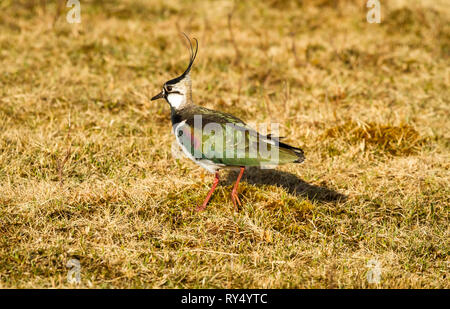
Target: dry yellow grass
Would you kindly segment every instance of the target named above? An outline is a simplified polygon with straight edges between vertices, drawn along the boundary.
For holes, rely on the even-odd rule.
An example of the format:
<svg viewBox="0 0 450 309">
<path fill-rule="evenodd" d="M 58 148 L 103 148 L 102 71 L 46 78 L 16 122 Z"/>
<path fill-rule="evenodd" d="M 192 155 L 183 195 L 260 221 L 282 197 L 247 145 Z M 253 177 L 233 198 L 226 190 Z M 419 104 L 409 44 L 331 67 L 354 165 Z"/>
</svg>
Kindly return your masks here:
<svg viewBox="0 0 450 309">
<path fill-rule="evenodd" d="M 0 251 L 0 288 L 77 287 L 66 281 L 68 259 L 75 258 L 81 262 L 81 287 L 112 288 L 318 288 L 449 288 L 449 88 L 450 36 L 449 9 L 445 1 L 382 1 L 382 24 L 367 24 L 364 1 L 213 1 L 81 1 L 81 24 L 66 23 L 64 0 L 60 6 L 42 1 L 0 1 Z M 180 74 L 189 58 L 179 31 L 183 31 L 200 41 L 199 55 L 192 72 L 195 103 L 233 113 L 251 123 L 279 122 L 287 142 L 304 148 L 307 160 L 301 165 L 287 165 L 274 170 L 248 170 L 239 191 L 244 208 L 235 215 L 229 195 L 235 173 L 226 173 L 205 213 L 193 213 L 193 209 L 205 197 L 213 178 L 189 161 L 173 159 L 169 107 L 163 102 L 150 102 L 148 98 L 157 93 L 163 82 Z M 368 261 L 377 260 L 382 268 L 379 284 L 367 282 Z"/>
</svg>

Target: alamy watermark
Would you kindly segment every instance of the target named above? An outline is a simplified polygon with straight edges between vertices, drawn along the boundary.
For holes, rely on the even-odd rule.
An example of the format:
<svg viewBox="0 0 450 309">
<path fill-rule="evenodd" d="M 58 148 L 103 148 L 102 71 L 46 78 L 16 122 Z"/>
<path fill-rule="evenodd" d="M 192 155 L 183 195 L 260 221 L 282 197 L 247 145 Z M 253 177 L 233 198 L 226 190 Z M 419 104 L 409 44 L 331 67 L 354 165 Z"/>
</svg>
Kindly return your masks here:
<svg viewBox="0 0 450 309">
<path fill-rule="evenodd" d="M 67 274 L 67 282 L 71 284 L 79 284 L 81 281 L 81 268 L 80 261 L 77 259 L 70 259 L 65 266 L 69 268 L 69 270 Z"/>
<path fill-rule="evenodd" d="M 380 262 L 375 259 L 372 259 L 368 261 L 367 265 L 366 265 L 369 269 L 366 274 L 367 282 L 372 284 L 376 284 L 380 283 L 381 277 L 381 266 Z"/>
<path fill-rule="evenodd" d="M 67 13 L 66 16 L 66 20 L 67 22 L 72 24 L 75 23 L 81 23 L 81 5 L 79 0 L 68 0 L 66 4 L 66 7 L 71 8 Z"/>
<path fill-rule="evenodd" d="M 258 131 L 242 123 L 229 123 L 223 124 L 214 122 L 210 122 L 203 124 L 203 115 L 195 115 L 193 123 L 189 126 L 185 121 L 174 124 L 173 128 L 177 144 L 181 146 L 184 153 L 193 159 L 197 160 L 202 159 L 220 161 L 227 165 L 239 165 L 243 158 L 252 165 L 258 165 L 263 168 L 272 168 L 280 163 L 280 144 L 278 136 L 280 126 L 278 123 L 262 124 L 258 126 Z M 176 144 L 172 144 L 172 155 L 177 159 L 181 157 L 179 149 Z M 295 161 L 295 150 L 292 150 L 291 155 Z M 268 134 L 269 127 L 271 134 Z"/>
<path fill-rule="evenodd" d="M 381 23 L 381 5 L 379 0 L 368 0 L 366 4 L 366 7 L 370 9 L 367 13 L 366 18 L 367 22 L 370 23 Z"/>
</svg>

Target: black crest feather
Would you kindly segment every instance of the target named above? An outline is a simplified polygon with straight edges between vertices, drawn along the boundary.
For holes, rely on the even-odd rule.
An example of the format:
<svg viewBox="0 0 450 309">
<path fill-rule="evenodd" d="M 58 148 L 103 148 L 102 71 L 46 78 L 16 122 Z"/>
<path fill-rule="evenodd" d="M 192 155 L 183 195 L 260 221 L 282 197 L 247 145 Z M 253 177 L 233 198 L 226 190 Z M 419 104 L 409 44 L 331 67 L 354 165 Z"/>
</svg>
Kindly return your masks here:
<svg viewBox="0 0 450 309">
<path fill-rule="evenodd" d="M 178 77 L 167 82 L 166 84 L 175 84 L 184 79 L 189 73 L 196 57 L 197 56 L 198 48 L 198 42 L 196 38 L 194 38 L 196 44 L 195 48 L 195 52 L 191 41 L 189 37 L 183 32 L 182 34 L 184 35 L 187 40 L 189 44 L 190 50 L 190 59 L 189 64 L 187 68 L 184 72 L 183 74 Z"/>
</svg>

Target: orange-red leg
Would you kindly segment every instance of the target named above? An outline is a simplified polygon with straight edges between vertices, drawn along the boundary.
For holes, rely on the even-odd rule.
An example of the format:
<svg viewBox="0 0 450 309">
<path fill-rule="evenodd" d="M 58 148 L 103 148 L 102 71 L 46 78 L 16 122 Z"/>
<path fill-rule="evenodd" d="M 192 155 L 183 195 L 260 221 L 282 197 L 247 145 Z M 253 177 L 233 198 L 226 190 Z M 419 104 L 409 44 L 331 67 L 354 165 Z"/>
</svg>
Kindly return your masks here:
<svg viewBox="0 0 450 309">
<path fill-rule="evenodd" d="M 237 194 L 237 189 L 241 178 L 244 172 L 245 168 L 246 167 L 241 167 L 240 170 L 240 172 L 238 176 L 235 184 L 231 193 L 232 202 L 233 202 L 235 210 L 238 211 L 237 203 L 240 206 L 242 206 Z"/>
<path fill-rule="evenodd" d="M 212 186 L 209 192 L 202 205 L 198 206 L 196 209 L 197 212 L 205 210 L 206 207 L 215 189 L 219 182 L 219 172 L 216 172 L 215 174 L 215 178 Z"/>
</svg>

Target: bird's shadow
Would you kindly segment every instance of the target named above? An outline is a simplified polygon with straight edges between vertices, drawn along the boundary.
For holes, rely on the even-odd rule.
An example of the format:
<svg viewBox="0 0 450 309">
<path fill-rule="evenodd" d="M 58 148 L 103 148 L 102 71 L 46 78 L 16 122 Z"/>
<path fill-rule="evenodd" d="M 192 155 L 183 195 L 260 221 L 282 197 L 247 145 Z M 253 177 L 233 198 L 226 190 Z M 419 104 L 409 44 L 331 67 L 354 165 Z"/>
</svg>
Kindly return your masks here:
<svg viewBox="0 0 450 309">
<path fill-rule="evenodd" d="M 327 187 L 310 184 L 293 174 L 288 172 L 271 169 L 266 169 L 254 168 L 252 167 L 245 170 L 242 180 L 249 184 L 258 185 L 276 185 L 281 187 L 291 194 L 298 197 L 305 197 L 312 201 L 323 202 L 337 202 L 346 200 L 347 196 Z M 235 183 L 238 173 L 237 171 L 230 171 L 225 180 L 227 184 Z"/>
</svg>

